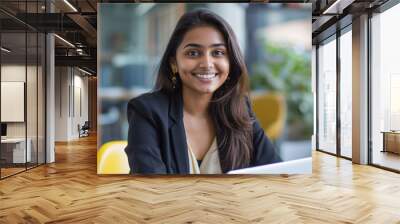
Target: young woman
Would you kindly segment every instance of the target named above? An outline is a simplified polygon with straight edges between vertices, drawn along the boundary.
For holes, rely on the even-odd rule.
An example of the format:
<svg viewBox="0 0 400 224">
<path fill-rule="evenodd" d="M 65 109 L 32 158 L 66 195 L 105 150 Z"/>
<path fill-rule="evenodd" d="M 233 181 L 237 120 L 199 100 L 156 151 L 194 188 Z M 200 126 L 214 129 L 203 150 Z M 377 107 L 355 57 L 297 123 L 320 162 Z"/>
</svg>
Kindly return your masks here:
<svg viewBox="0 0 400 224">
<path fill-rule="evenodd" d="M 234 33 L 229 24 L 217 15 L 207 10 L 196 10 L 185 14 L 180 18 L 168 44 L 161 60 L 155 90 L 151 93 L 145 94 L 131 100 L 128 105 L 128 116 L 129 124 L 128 145 L 126 149 L 132 174 L 138 173 L 145 174 L 155 173 L 160 174 L 215 174 L 227 172 L 231 170 L 278 162 L 281 160 L 253 115 L 248 96 L 248 73 Z"/>
</svg>

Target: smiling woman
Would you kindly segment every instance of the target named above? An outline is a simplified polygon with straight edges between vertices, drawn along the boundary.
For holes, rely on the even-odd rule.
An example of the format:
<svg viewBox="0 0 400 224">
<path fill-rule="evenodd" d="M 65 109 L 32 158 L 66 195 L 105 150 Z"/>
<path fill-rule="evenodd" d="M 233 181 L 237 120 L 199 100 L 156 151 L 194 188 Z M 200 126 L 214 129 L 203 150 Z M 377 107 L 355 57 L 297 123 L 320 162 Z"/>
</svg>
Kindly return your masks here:
<svg viewBox="0 0 400 224">
<path fill-rule="evenodd" d="M 281 161 L 274 148 L 256 120 L 252 112 L 248 95 L 248 73 L 234 33 L 229 25 L 219 16 L 207 10 L 201 9 L 184 14 L 177 23 L 161 60 L 156 85 L 154 91 L 132 99 L 128 104 L 128 117 L 129 123 L 128 144 L 125 150 L 128 157 L 131 173 L 158 174 L 212 174 L 225 173 L 231 170 L 273 163 Z"/>
</svg>

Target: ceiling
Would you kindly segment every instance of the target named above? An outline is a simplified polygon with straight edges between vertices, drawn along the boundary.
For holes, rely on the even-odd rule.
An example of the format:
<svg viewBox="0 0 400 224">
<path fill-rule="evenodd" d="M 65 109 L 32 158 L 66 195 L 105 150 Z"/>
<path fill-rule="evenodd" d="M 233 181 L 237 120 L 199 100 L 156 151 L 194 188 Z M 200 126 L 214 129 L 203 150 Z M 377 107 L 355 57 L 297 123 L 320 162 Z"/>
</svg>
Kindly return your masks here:
<svg viewBox="0 0 400 224">
<path fill-rule="evenodd" d="M 363 13 L 371 12 L 381 6 L 389 0 L 309 0 L 312 4 L 312 30 L 313 44 L 316 44 L 330 36 L 335 33 L 339 29 L 341 29 L 352 23 L 352 17 L 356 17 Z"/>
<path fill-rule="evenodd" d="M 26 28 L 33 31 L 48 32 L 55 32 L 60 38 L 55 38 L 56 65 L 80 66 L 96 73 L 97 61 L 97 2 L 108 3 L 113 2 L 140 2 L 138 1 L 128 0 L 124 1 L 118 0 L 47 0 L 47 6 L 45 0 L 26 1 L 10 0 L 0 0 L 0 19 L 2 32 L 6 33 L 10 32 L 4 37 L 14 41 L 17 46 L 19 41 L 22 47 L 25 40 L 20 38 L 18 32 L 25 31 Z M 312 3 L 313 42 L 314 44 L 335 32 L 338 20 L 345 21 L 340 23 L 344 27 L 347 21 L 351 24 L 351 18 L 361 13 L 378 7 L 388 0 L 289 0 L 284 3 L 294 2 L 299 3 Z M 284 2 L 281 0 L 271 0 L 268 2 Z M 60 39 L 62 38 L 73 44 L 71 45 Z M 30 52 L 29 47 L 34 45 L 29 45 L 27 52 Z"/>
<path fill-rule="evenodd" d="M 97 65 L 96 57 L 97 41 L 97 0 L 47 0 L 47 6 L 45 0 L 24 1 L 12 0 L 0 0 L 0 18 L 2 34 L 2 44 L 14 50 L 8 56 L 9 60 L 22 58 L 17 56 L 27 54 L 27 59 L 32 58 L 31 54 L 35 56 L 36 45 L 28 43 L 27 47 L 25 53 L 25 30 L 29 32 L 52 32 L 58 35 L 55 39 L 55 60 L 56 66 L 78 66 L 95 74 Z M 35 36 L 33 35 L 28 35 L 28 42 Z M 67 40 L 70 44 L 67 43 L 61 39 Z"/>
</svg>

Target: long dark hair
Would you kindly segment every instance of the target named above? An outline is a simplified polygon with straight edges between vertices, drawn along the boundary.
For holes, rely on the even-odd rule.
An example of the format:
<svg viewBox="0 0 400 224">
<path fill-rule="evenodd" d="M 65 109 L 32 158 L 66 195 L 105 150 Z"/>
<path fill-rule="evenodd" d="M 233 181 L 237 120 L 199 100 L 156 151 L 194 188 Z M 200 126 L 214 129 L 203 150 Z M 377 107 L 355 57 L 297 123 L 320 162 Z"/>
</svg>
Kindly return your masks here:
<svg viewBox="0 0 400 224">
<path fill-rule="evenodd" d="M 232 29 L 227 22 L 209 10 L 201 9 L 188 12 L 181 17 L 176 26 L 168 43 L 165 51 L 160 63 L 155 89 L 172 93 L 177 91 L 181 91 L 182 85 L 178 75 L 175 88 L 173 88 L 172 77 L 172 69 L 170 66 L 171 59 L 175 58 L 177 49 L 181 43 L 185 34 L 190 30 L 196 27 L 205 25 L 214 27 L 223 35 L 228 51 L 230 67 L 229 77 L 220 88 L 217 89 L 213 94 L 209 109 L 212 116 L 217 135 L 221 137 L 218 141 L 219 156 L 226 155 L 220 158 L 222 171 L 226 172 L 230 170 L 249 166 L 253 154 L 252 133 L 252 119 L 249 114 L 247 102 L 248 96 L 248 72 L 236 38 Z"/>
</svg>

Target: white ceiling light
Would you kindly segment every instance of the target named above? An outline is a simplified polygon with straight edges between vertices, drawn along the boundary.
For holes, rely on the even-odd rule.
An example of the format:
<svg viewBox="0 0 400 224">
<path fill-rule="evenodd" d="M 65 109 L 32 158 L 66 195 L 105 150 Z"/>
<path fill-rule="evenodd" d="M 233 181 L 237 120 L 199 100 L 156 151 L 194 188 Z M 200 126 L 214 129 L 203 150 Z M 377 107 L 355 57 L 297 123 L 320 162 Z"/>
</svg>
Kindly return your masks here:
<svg viewBox="0 0 400 224">
<path fill-rule="evenodd" d="M 342 14 L 344 9 L 354 2 L 356 0 L 337 0 L 325 10 L 324 11 L 322 14 L 326 15 L 327 14 Z"/>
<path fill-rule="evenodd" d="M 75 48 L 75 45 L 74 45 L 65 39 L 60 36 L 56 34 L 53 35 L 68 45 L 73 48 Z"/>
<path fill-rule="evenodd" d="M 94 74 L 89 73 L 89 72 L 82 69 L 78 67 L 78 71 L 79 70 L 84 73 L 90 76 Z"/>
<path fill-rule="evenodd" d="M 10 53 L 12 51 L 6 48 L 2 47 L 1 46 L 1 51 L 3 51 L 7 53 Z"/>
<path fill-rule="evenodd" d="M 64 0 L 64 1 L 74 12 L 78 12 L 78 10 L 69 2 L 67 1 L 69 0 Z"/>
</svg>

